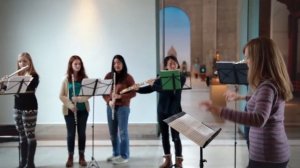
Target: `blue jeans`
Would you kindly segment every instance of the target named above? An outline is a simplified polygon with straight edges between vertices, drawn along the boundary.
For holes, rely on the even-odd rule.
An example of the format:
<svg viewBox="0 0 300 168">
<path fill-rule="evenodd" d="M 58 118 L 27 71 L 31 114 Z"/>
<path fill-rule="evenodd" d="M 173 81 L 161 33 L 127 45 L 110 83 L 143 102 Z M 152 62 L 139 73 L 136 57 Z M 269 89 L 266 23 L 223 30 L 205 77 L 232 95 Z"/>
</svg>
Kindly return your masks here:
<svg viewBox="0 0 300 168">
<path fill-rule="evenodd" d="M 112 111 L 110 107 L 111 106 L 107 106 L 107 116 L 108 124 L 110 135 L 110 137 L 113 149 L 113 156 L 120 156 L 125 159 L 128 159 L 130 155 L 129 149 L 129 145 L 128 126 L 128 121 L 130 110 L 131 109 L 127 106 L 123 106 L 115 107 L 114 120 L 112 120 Z"/>
<path fill-rule="evenodd" d="M 84 153 L 86 144 L 86 128 L 88 116 L 88 112 L 85 110 L 83 111 L 77 111 L 77 127 L 78 139 L 78 143 L 79 153 Z M 74 116 L 74 114 L 73 112 L 69 110 L 68 113 L 68 115 L 64 116 L 66 124 L 67 130 L 67 139 L 68 151 L 70 155 L 73 155 L 74 153 L 75 140 L 76 128 Z"/>
</svg>

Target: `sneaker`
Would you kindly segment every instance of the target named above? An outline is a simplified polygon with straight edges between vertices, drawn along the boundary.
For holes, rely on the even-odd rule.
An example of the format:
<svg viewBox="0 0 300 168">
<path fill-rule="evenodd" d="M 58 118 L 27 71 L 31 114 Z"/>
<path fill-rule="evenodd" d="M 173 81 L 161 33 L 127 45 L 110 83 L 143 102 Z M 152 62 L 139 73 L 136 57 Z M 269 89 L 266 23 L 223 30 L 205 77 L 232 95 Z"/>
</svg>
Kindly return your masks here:
<svg viewBox="0 0 300 168">
<path fill-rule="evenodd" d="M 113 160 L 113 164 L 117 164 L 115 165 L 120 164 L 127 163 L 128 161 L 128 159 L 125 159 L 121 157 L 116 158 L 118 159 Z"/>
<path fill-rule="evenodd" d="M 106 161 L 108 162 L 112 162 L 121 156 L 110 156 L 112 157 L 108 157 Z"/>
</svg>

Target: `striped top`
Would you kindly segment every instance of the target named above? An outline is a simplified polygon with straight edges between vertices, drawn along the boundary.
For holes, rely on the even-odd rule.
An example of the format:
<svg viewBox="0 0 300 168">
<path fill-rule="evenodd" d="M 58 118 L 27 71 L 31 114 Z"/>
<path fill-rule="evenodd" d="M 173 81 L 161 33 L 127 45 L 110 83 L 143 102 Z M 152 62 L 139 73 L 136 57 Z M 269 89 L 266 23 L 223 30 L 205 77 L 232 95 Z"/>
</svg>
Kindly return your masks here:
<svg viewBox="0 0 300 168">
<path fill-rule="evenodd" d="M 290 151 L 286 134 L 284 126 L 284 114 L 285 102 L 282 98 L 278 96 L 276 87 L 269 81 L 266 81 L 261 83 L 254 93 L 249 99 L 247 103 L 247 111 L 249 112 L 244 112 L 233 110 L 227 108 L 223 108 L 220 115 L 222 118 L 226 119 L 250 126 L 249 139 L 250 143 L 249 152 L 249 156 L 251 160 L 262 162 L 277 163 L 282 163 L 288 161 L 290 157 Z"/>
</svg>

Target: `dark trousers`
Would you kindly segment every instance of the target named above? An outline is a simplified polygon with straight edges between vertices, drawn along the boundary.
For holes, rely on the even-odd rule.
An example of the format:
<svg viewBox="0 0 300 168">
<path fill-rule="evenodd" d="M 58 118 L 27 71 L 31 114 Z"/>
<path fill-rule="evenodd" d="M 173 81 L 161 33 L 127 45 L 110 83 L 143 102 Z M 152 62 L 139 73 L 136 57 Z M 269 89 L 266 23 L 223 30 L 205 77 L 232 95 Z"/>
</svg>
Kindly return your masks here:
<svg viewBox="0 0 300 168">
<path fill-rule="evenodd" d="M 170 115 L 164 114 L 158 114 L 158 120 L 161 133 L 162 137 L 162 142 L 165 156 L 166 155 L 171 153 L 170 148 L 169 132 L 170 128 L 171 130 L 172 141 L 174 142 L 175 150 L 175 156 L 182 157 L 182 146 L 180 137 L 179 132 L 174 129 L 169 127 L 168 124 L 163 121 L 165 119 L 169 117 L 170 117 Z"/>
<path fill-rule="evenodd" d="M 248 168 L 287 168 L 288 162 L 289 161 L 282 163 L 271 163 L 261 162 L 250 160 L 249 159 L 249 163 Z"/>
<path fill-rule="evenodd" d="M 68 151 L 70 155 L 74 155 L 76 129 L 77 127 L 78 139 L 78 145 L 79 153 L 84 153 L 86 144 L 86 128 L 88 116 L 88 112 L 86 110 L 80 111 L 78 109 L 77 114 L 77 126 L 75 123 L 74 113 L 73 112 L 69 110 L 68 113 L 68 115 L 64 116 L 66 124 L 67 132 L 67 139 Z"/>
</svg>

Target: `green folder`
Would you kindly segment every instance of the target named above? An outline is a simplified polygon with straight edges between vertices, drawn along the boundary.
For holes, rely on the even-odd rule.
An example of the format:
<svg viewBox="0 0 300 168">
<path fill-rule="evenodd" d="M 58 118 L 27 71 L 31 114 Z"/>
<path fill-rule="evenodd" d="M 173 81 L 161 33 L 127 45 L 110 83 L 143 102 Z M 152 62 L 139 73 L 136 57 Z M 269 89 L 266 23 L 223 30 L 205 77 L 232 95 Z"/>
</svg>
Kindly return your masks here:
<svg viewBox="0 0 300 168">
<path fill-rule="evenodd" d="M 172 71 L 166 70 L 162 70 L 161 72 L 160 70 L 160 75 L 162 87 L 163 90 L 177 90 L 181 89 L 181 84 L 180 71 L 178 70 Z"/>
</svg>

